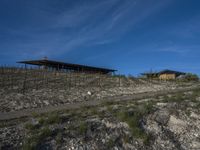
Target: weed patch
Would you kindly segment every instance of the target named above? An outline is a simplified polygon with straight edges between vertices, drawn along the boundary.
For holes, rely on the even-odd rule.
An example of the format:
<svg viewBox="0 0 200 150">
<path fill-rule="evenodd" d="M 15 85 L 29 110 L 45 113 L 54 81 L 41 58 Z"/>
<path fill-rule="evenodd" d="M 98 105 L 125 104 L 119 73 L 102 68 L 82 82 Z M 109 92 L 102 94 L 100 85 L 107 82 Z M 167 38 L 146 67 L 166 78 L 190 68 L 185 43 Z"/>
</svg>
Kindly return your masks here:
<svg viewBox="0 0 200 150">
<path fill-rule="evenodd" d="M 40 130 L 36 133 L 27 138 L 23 144 L 23 148 L 24 150 L 28 150 L 37 149 L 37 148 L 39 145 L 40 144 L 48 137 L 52 135 L 52 131 L 47 127 L 44 127 L 44 128 Z"/>
<path fill-rule="evenodd" d="M 115 117 L 119 119 L 120 121 L 125 122 L 127 123 L 130 129 L 133 136 L 137 138 L 142 139 L 144 143 L 147 143 L 148 139 L 149 140 L 148 136 L 141 127 L 141 123 L 142 119 L 145 115 L 151 113 L 149 112 L 153 111 L 153 103 L 150 102 L 148 103 L 141 104 L 136 107 L 134 105 L 133 110 L 133 112 L 131 113 L 126 109 L 121 109 L 121 110 L 117 112 L 112 112 L 114 111 L 110 112 L 113 113 Z"/>
<path fill-rule="evenodd" d="M 32 131 L 33 130 L 35 130 L 39 128 L 39 124 L 35 125 L 31 124 L 32 123 L 27 123 L 26 125 L 25 123 L 25 128 Z"/>
<path fill-rule="evenodd" d="M 81 134 L 85 134 L 87 130 L 87 124 L 85 122 L 81 121 L 79 125 L 79 133 Z"/>
<path fill-rule="evenodd" d="M 108 150 L 109 149 L 110 149 L 114 147 L 114 141 L 111 139 L 109 139 L 107 143 Z"/>
</svg>

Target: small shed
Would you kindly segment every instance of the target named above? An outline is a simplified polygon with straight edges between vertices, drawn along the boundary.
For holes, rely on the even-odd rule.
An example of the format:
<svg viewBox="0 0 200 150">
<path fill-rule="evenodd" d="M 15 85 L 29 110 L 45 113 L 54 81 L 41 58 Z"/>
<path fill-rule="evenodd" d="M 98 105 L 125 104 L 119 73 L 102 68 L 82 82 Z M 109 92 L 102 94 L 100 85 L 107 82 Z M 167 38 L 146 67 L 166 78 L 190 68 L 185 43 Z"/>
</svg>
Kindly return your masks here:
<svg viewBox="0 0 200 150">
<path fill-rule="evenodd" d="M 160 71 L 159 74 L 158 72 L 159 76 L 158 75 L 159 79 L 164 80 L 173 80 L 180 76 L 180 75 L 184 75 L 187 73 L 177 71 L 169 70 L 162 70 L 164 71 Z"/>
<path fill-rule="evenodd" d="M 173 80 L 182 75 L 184 75 L 187 73 L 171 70 L 165 69 L 167 70 L 163 70 L 159 72 L 152 72 L 146 73 L 142 73 L 142 75 L 149 79 L 153 79 L 168 80 Z"/>
</svg>

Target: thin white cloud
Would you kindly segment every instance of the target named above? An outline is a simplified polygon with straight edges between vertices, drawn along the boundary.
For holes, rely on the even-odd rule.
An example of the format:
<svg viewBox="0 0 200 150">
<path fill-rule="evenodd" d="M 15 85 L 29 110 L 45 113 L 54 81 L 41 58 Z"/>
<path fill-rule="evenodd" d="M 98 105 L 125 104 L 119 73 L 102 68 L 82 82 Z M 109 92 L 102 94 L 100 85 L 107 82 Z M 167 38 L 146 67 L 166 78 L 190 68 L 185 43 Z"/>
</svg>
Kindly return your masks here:
<svg viewBox="0 0 200 150">
<path fill-rule="evenodd" d="M 148 17 L 153 14 L 157 12 L 168 4 L 172 0 L 161 1 L 155 0 L 151 0 L 147 2 L 144 0 L 136 0 L 132 1 L 126 0 L 109 0 L 105 1 L 99 1 L 95 3 L 85 3 L 82 5 L 77 4 L 72 7 L 67 7 L 67 5 L 65 10 L 57 14 L 50 12 L 46 10 L 40 10 L 41 13 L 39 21 L 42 21 L 34 27 L 32 26 L 19 29 L 10 29 L 10 33 L 18 36 L 27 37 L 28 41 L 24 44 L 23 40 L 17 42 L 18 48 L 25 49 L 29 49 L 24 52 L 25 55 L 32 51 L 32 49 L 35 49 L 34 54 L 40 57 L 45 54 L 54 55 L 61 55 L 77 48 L 91 45 L 100 44 L 108 44 L 109 42 L 113 42 L 123 37 L 124 34 L 133 29 L 135 25 L 140 23 Z"/>
<path fill-rule="evenodd" d="M 112 42 L 119 38 L 120 37 L 128 31 L 134 27 L 134 25 L 142 21 L 149 16 L 158 11 L 164 7 L 166 3 L 162 2 L 153 3 L 149 6 L 145 6 L 143 1 L 137 2 L 139 1 L 120 1 L 120 6 L 119 4 L 116 10 L 115 9 L 102 20 L 104 21 L 97 21 L 97 23 L 91 25 L 91 24 L 84 26 L 78 34 L 79 35 L 71 38 L 73 39 L 69 40 L 69 43 L 74 43 L 76 46 L 75 42 L 77 38 L 78 40 L 77 45 L 82 44 L 89 44 L 87 43 L 97 44 L 108 43 L 109 41 Z M 101 7 L 94 9 L 98 11 L 101 10 L 103 5 L 101 5 Z M 81 41 L 80 43 L 80 39 L 82 39 Z M 91 17 L 95 17 L 95 14 L 94 16 Z M 86 22 L 88 21 L 87 19 Z"/>
<path fill-rule="evenodd" d="M 189 19 L 187 19 L 180 21 L 175 24 L 173 24 L 169 27 L 168 28 L 168 33 L 164 33 L 166 34 L 177 38 L 178 39 L 190 39 L 198 37 L 200 33 L 200 27 L 199 29 L 200 23 L 200 16 L 199 14 L 194 16 Z"/>
<path fill-rule="evenodd" d="M 166 52 L 172 52 L 181 54 L 185 54 L 193 52 L 198 51 L 198 50 L 200 47 L 200 45 L 186 46 L 188 45 L 174 45 L 176 46 L 171 46 L 167 47 L 167 46 L 163 48 L 159 48 L 156 50 Z"/>
</svg>

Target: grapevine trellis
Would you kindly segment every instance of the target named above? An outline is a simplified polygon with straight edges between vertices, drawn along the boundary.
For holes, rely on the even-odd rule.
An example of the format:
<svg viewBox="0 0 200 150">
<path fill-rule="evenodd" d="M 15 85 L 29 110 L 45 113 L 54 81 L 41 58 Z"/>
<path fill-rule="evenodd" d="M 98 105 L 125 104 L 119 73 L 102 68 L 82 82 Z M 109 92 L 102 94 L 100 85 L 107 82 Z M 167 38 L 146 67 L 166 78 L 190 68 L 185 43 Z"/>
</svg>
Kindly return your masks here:
<svg viewBox="0 0 200 150">
<path fill-rule="evenodd" d="M 0 89 L 4 89 L 4 91 L 9 92 L 17 92 L 25 94 L 27 91 L 32 90 L 39 90 L 43 88 L 54 89 L 58 89 L 67 90 L 73 88 L 83 88 L 90 87 L 109 88 L 125 86 L 125 87 L 132 86 L 137 86 L 143 84 L 147 85 L 152 84 L 162 84 L 163 81 L 150 80 L 146 79 L 140 79 L 132 77 L 127 77 L 119 75 L 111 75 L 99 74 L 79 72 L 67 72 L 63 70 L 52 70 L 32 68 L 22 67 L 8 67 L 2 66 L 4 67 L 0 67 Z"/>
<path fill-rule="evenodd" d="M 120 77 L 114 77 L 110 75 L 94 74 L 85 73 L 77 72 L 66 72 L 61 70 L 51 71 L 43 69 L 30 68 L 20 67 L 22 68 L 10 67 L 0 67 L 0 88 L 3 88 L 9 91 L 9 90 L 14 91 L 25 93 L 27 91 L 31 89 L 35 89 L 37 90 L 41 88 L 52 88 L 50 89 L 61 87 L 66 89 L 71 88 L 76 88 L 88 86 L 93 87 L 97 87 L 116 86 L 120 86 Z"/>
</svg>

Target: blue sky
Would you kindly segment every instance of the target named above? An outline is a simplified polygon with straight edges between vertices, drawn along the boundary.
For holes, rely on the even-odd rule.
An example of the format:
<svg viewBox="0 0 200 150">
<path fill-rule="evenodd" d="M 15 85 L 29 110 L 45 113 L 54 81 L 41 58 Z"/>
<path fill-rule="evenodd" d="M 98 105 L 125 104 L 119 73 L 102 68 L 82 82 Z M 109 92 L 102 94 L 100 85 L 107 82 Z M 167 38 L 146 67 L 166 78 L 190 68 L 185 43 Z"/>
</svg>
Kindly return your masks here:
<svg viewBox="0 0 200 150">
<path fill-rule="evenodd" d="M 200 74 L 200 0 L 100 0 L 7 0 L 0 0 L 0 64 L 15 65 L 15 61 L 31 59 L 40 59 L 46 56 L 50 59 L 61 60 L 61 61 L 91 65 L 116 69 L 122 74 L 130 74 L 137 75 L 142 72 L 153 70 L 172 69 L 180 71 L 191 72 Z"/>
</svg>

